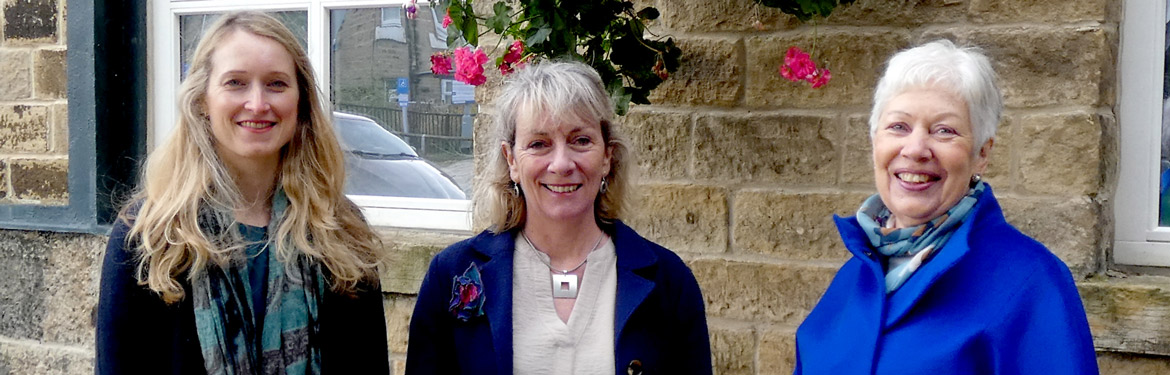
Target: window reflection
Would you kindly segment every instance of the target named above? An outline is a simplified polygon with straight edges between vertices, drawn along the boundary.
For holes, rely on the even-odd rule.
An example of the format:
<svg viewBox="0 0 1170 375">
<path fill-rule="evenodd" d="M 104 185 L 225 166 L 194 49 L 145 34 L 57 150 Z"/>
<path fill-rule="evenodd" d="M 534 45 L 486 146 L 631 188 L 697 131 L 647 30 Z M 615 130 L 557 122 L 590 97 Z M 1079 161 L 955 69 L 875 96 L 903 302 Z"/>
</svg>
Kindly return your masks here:
<svg viewBox="0 0 1170 375">
<path fill-rule="evenodd" d="M 330 10 L 330 95 L 337 117 L 345 117 L 351 120 L 338 121 L 339 132 L 357 131 L 340 127 L 350 124 L 376 124 L 389 136 L 407 142 L 417 154 L 417 170 L 387 169 L 368 160 L 351 160 L 348 188 L 351 194 L 394 196 L 414 196 L 444 198 L 440 192 L 447 183 L 433 176 L 438 175 L 452 183 L 461 194 L 451 194 L 445 198 L 464 199 L 471 188 L 472 166 L 471 148 L 472 122 L 478 111 L 473 96 L 473 87 L 454 81 L 453 75 L 434 75 L 430 69 L 430 55 L 447 50 L 447 32 L 441 25 L 443 14 L 430 6 L 419 4 L 415 19 L 409 18 L 401 7 Z M 407 184 L 412 178 L 416 189 L 431 189 L 435 191 L 410 191 L 386 186 Z M 371 145 L 357 146 L 357 140 L 350 140 L 349 149 L 360 149 Z M 426 174 L 424 166 L 431 166 L 435 173 Z"/>
<path fill-rule="evenodd" d="M 1163 84 L 1163 114 L 1162 118 L 1160 174 L 1159 193 L 1159 226 L 1170 226 L 1170 1 L 1167 2 L 1165 19 L 1166 23 L 1163 31 L 1165 36 L 1164 43 L 1164 61 Z"/>
</svg>

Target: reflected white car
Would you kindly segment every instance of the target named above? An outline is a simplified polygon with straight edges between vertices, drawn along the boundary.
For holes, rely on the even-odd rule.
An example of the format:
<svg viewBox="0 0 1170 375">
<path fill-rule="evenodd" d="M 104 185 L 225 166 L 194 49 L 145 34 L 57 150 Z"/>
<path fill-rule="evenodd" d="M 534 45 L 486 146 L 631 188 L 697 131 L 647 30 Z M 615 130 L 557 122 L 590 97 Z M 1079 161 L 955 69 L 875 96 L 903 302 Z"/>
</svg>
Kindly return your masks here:
<svg viewBox="0 0 1170 375">
<path fill-rule="evenodd" d="M 369 118 L 335 111 L 333 117 L 335 128 L 344 151 L 347 170 L 346 194 L 380 196 L 447 199 L 467 199 L 466 195 L 452 179 L 429 162 L 421 157 L 405 142 Z"/>
</svg>

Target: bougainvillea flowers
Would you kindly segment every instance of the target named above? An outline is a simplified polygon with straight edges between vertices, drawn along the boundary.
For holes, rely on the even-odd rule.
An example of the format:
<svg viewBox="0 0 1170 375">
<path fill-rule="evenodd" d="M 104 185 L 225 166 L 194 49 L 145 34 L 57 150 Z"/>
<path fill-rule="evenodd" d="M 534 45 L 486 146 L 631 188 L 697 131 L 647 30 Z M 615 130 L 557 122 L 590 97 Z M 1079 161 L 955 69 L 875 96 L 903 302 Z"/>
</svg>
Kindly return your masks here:
<svg viewBox="0 0 1170 375">
<path fill-rule="evenodd" d="M 483 64 L 488 61 L 487 55 L 480 49 L 473 50 L 469 47 L 462 47 L 454 50 L 454 60 L 456 65 L 455 74 L 455 78 L 457 81 L 476 86 L 482 85 L 486 80 L 484 74 Z"/>
<path fill-rule="evenodd" d="M 443 28 L 447 28 L 453 21 L 450 16 L 450 9 L 449 7 L 442 21 L 442 24 Z"/>
<path fill-rule="evenodd" d="M 445 53 L 434 53 L 430 58 L 432 66 L 431 67 L 432 73 L 436 75 L 447 75 L 451 73 L 452 68 L 451 64 L 452 64 L 451 56 Z"/>
<path fill-rule="evenodd" d="M 784 62 L 779 69 L 780 76 L 794 82 L 808 82 L 814 88 L 818 88 L 824 86 L 831 78 L 831 72 L 826 68 L 819 68 L 811 58 L 809 54 L 794 46 L 789 48 L 785 55 Z"/>
<path fill-rule="evenodd" d="M 522 41 L 516 39 L 508 48 L 507 52 L 502 56 L 498 67 L 502 75 L 508 75 L 518 68 L 522 68 L 524 64 L 523 57 L 524 46 Z"/>
</svg>

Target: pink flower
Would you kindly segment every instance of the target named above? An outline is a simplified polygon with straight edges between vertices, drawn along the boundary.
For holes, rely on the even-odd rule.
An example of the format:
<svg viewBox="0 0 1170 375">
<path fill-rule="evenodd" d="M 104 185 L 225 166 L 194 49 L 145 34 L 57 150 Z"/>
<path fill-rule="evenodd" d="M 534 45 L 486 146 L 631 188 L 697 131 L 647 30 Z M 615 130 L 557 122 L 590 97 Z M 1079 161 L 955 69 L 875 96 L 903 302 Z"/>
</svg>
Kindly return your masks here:
<svg viewBox="0 0 1170 375">
<path fill-rule="evenodd" d="M 432 65 L 431 70 L 434 75 L 446 75 L 450 74 L 452 69 L 451 64 L 452 63 L 451 56 L 444 53 L 435 53 L 430 57 Z"/>
<path fill-rule="evenodd" d="M 820 87 L 828 83 L 831 78 L 831 73 L 827 68 L 823 68 L 818 70 L 815 78 L 808 81 L 812 84 L 811 87 L 815 89 Z"/>
<path fill-rule="evenodd" d="M 513 72 L 517 68 L 523 67 L 524 63 L 522 60 L 524 48 L 523 42 L 519 40 L 515 40 L 508 48 L 507 52 L 502 56 L 502 60 L 498 66 L 499 69 L 502 75 L 507 75 Z"/>
<path fill-rule="evenodd" d="M 407 18 L 412 20 L 417 18 L 417 0 L 411 0 L 409 3 L 405 4 L 405 10 Z"/>
<path fill-rule="evenodd" d="M 455 78 L 457 81 L 476 86 L 483 84 L 486 80 L 484 74 L 483 64 L 487 62 L 488 58 L 482 50 L 478 49 L 472 51 L 470 47 L 462 47 L 454 50 L 454 58 L 456 66 Z"/>
<path fill-rule="evenodd" d="M 443 28 L 446 28 L 453 22 L 450 16 L 450 12 L 449 7 L 442 21 L 442 24 Z"/>
<path fill-rule="evenodd" d="M 784 62 L 779 69 L 779 75 L 784 78 L 794 82 L 799 82 L 804 81 L 810 83 L 813 88 L 818 88 L 828 83 L 831 78 L 831 74 L 827 68 L 818 68 L 809 55 L 796 46 L 789 48 L 785 55 Z"/>
</svg>

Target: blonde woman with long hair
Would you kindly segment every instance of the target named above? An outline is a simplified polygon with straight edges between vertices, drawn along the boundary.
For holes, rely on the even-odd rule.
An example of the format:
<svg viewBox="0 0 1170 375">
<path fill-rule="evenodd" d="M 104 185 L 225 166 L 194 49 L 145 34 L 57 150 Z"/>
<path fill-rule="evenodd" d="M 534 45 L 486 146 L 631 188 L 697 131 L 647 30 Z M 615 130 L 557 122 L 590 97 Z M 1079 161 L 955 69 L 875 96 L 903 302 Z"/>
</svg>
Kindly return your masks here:
<svg viewBox="0 0 1170 375">
<path fill-rule="evenodd" d="M 381 295 L 375 268 L 380 243 L 355 206 L 343 196 L 344 168 L 343 157 L 305 52 L 290 31 L 277 20 L 261 13 L 245 12 L 222 15 L 199 42 L 180 92 L 178 125 L 166 144 L 149 155 L 139 192 L 122 213 L 111 234 L 103 264 L 97 324 L 97 374 L 165 374 L 388 373 L 388 355 Z"/>
</svg>

